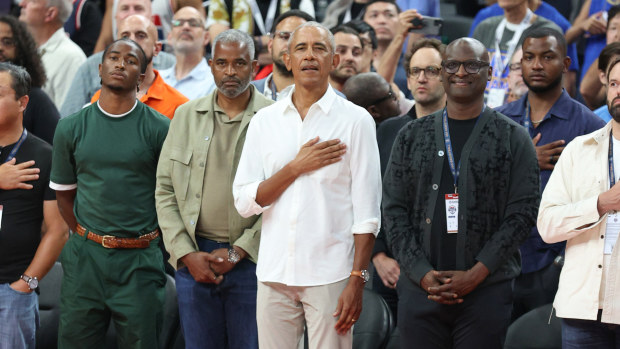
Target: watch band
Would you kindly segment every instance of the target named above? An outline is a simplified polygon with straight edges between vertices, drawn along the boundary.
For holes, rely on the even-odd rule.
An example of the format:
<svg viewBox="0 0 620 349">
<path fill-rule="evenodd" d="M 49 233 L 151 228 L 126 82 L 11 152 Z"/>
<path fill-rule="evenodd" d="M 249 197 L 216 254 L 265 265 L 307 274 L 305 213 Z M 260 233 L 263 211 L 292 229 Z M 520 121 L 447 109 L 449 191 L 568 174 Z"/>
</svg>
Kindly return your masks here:
<svg viewBox="0 0 620 349">
<path fill-rule="evenodd" d="M 363 281 L 365 283 L 369 281 L 370 276 L 368 270 L 364 269 L 362 270 L 355 270 L 350 273 L 350 276 L 356 276 L 360 277 Z"/>
<path fill-rule="evenodd" d="M 33 290 L 37 288 L 38 286 L 38 281 L 37 277 L 32 277 L 25 274 L 22 274 L 19 278 L 26 282 L 31 290 Z"/>
</svg>

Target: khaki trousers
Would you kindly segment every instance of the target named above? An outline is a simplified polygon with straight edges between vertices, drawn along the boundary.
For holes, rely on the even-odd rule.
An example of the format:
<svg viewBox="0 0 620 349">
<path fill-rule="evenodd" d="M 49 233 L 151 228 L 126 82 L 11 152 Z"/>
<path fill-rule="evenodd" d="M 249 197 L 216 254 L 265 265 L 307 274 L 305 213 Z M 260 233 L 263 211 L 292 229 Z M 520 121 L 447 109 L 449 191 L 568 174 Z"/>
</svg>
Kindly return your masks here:
<svg viewBox="0 0 620 349">
<path fill-rule="evenodd" d="M 258 282 L 257 299 L 257 318 L 259 345 L 260 349 L 296 349 L 304 332 L 304 324 L 308 327 L 309 349 L 352 349 L 352 330 L 344 335 L 339 335 L 334 328 L 338 318 L 332 316 L 337 306 L 338 300 L 348 281 L 346 279 L 341 281 L 326 285 L 305 287 L 284 285 L 279 283 L 265 282 Z"/>
</svg>

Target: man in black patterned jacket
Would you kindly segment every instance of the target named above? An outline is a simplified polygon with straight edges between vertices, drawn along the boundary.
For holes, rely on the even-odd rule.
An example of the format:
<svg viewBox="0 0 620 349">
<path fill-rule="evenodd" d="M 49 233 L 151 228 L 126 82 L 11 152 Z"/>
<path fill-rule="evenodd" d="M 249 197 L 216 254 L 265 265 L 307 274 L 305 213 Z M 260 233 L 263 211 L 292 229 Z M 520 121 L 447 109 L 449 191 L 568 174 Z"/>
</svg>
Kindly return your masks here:
<svg viewBox="0 0 620 349">
<path fill-rule="evenodd" d="M 397 285 L 401 346 L 405 348 L 415 342 L 420 348 L 501 348 L 510 319 L 512 298 L 511 282 L 520 272 L 519 247 L 535 223 L 539 201 L 539 172 L 535 150 L 527 133 L 523 128 L 503 115 L 484 106 L 484 89 L 492 73 L 486 48 L 475 39 L 463 38 L 450 43 L 443 56 L 441 78 L 447 95 L 447 107 L 427 117 L 415 120 L 403 128 L 396 140 L 384 179 L 384 218 L 387 241 L 401 267 L 401 277 Z"/>
</svg>

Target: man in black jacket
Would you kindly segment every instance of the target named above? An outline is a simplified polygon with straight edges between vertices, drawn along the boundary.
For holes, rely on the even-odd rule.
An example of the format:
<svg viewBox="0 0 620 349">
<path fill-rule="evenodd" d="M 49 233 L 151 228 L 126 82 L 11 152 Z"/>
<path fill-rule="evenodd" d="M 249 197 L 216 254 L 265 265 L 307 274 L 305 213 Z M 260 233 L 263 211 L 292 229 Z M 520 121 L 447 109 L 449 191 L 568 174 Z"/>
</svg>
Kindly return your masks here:
<svg viewBox="0 0 620 349">
<path fill-rule="evenodd" d="M 447 97 L 446 108 L 427 117 L 415 120 L 403 128 L 396 140 L 384 179 L 384 218 L 387 242 L 401 268 L 401 276 L 397 285 L 399 297 L 399 324 L 402 348 L 413 342 L 421 347 L 462 348 L 501 348 L 510 317 L 512 296 L 511 282 L 520 272 L 518 249 L 535 223 L 539 200 L 539 173 L 535 151 L 527 133 L 520 125 L 484 106 L 484 89 L 492 71 L 487 50 L 480 42 L 469 38 L 455 40 L 445 50 L 442 65 L 442 81 Z"/>
</svg>

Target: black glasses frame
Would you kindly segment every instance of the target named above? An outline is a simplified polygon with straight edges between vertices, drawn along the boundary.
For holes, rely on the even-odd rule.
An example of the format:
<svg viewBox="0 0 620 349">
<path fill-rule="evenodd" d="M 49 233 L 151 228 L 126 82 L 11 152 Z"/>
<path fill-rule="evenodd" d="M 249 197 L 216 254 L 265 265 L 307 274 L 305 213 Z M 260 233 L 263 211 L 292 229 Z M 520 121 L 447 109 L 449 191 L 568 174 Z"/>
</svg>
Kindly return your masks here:
<svg viewBox="0 0 620 349">
<path fill-rule="evenodd" d="M 465 69 L 468 74 L 477 74 L 484 67 L 489 67 L 490 63 L 477 60 L 458 61 L 454 60 L 451 60 L 449 61 L 443 61 L 442 66 L 446 72 L 446 73 L 450 74 L 454 74 L 459 71 L 461 64 Z M 456 67 L 448 67 L 448 65 L 452 65 L 453 63 L 457 63 Z"/>
</svg>

